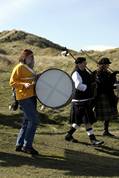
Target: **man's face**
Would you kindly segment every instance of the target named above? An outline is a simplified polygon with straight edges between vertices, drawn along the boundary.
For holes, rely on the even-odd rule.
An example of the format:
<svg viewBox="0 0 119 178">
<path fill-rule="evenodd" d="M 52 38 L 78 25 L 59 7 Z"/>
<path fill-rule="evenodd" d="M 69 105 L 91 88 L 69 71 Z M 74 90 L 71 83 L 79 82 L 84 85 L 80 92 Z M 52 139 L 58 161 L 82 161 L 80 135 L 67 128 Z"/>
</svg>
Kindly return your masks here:
<svg viewBox="0 0 119 178">
<path fill-rule="evenodd" d="M 100 67 L 98 68 L 105 70 L 107 70 L 109 68 L 109 64 L 102 64 L 98 66 Z"/>
<path fill-rule="evenodd" d="M 83 62 L 78 64 L 79 68 L 82 70 L 84 70 L 86 67 L 87 63 L 88 62 L 84 61 Z"/>
<path fill-rule="evenodd" d="M 35 67 L 34 66 L 34 58 L 33 54 L 29 54 L 31 55 L 27 56 L 26 60 L 25 58 L 25 63 L 31 68 Z"/>
</svg>

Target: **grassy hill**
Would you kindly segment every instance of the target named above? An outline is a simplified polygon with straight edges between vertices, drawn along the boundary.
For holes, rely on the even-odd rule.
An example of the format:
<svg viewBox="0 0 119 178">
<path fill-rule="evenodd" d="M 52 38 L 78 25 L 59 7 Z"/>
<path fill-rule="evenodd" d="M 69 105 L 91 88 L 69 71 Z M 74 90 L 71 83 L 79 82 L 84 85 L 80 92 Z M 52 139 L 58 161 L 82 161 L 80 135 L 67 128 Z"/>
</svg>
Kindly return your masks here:
<svg viewBox="0 0 119 178">
<path fill-rule="evenodd" d="M 66 58 L 61 57 L 61 52 L 64 48 L 64 47 L 54 43 L 44 38 L 37 36 L 33 34 L 27 33 L 23 31 L 12 30 L 10 31 L 6 31 L 0 32 L 0 68 L 2 68 L 2 63 L 5 64 L 10 65 L 16 63 L 19 56 L 22 50 L 26 48 L 29 48 L 33 50 L 36 58 L 37 63 L 36 68 L 38 70 L 42 70 L 37 68 L 39 68 L 39 65 L 44 71 L 45 69 L 53 66 L 58 67 L 63 67 L 65 70 L 66 66 L 70 71 L 72 68 L 73 60 L 70 56 Z M 110 50 L 106 50 L 102 52 L 96 51 L 85 51 L 88 55 L 96 60 L 97 60 L 101 57 L 105 56 L 110 58 L 112 62 L 113 62 L 111 66 L 114 70 L 119 68 L 118 60 L 119 52 L 119 48 L 117 48 Z M 83 53 L 81 51 L 79 52 L 72 50 L 71 49 L 71 53 L 76 57 L 80 55 L 86 56 L 88 60 L 89 64 L 89 66 L 92 70 L 96 66 L 95 62 L 94 62 Z"/>
<path fill-rule="evenodd" d="M 20 153 L 14 152 L 17 133 L 21 123 L 21 111 L 12 112 L 8 110 L 8 106 L 11 101 L 11 89 L 8 83 L 12 68 L 17 62 L 21 51 L 26 48 L 30 48 L 34 52 L 36 64 L 35 65 L 35 69 L 37 72 L 41 72 L 49 68 L 55 67 L 64 70 L 70 74 L 73 69 L 74 61 L 71 56 L 65 57 L 61 56 L 61 52 L 64 47 L 54 43 L 44 38 L 21 31 L 13 30 L 11 31 L 6 31 L 0 32 L 0 103 L 0 172 L 0 177 L 5 178 L 32 178 L 67 178 L 74 177 L 72 178 L 101 177 L 119 177 L 119 120 L 112 121 L 111 126 L 111 131 L 118 137 L 112 138 L 102 137 L 102 133 L 103 123 L 100 121 L 94 125 L 96 135 L 98 139 L 103 139 L 105 142 L 104 146 L 96 148 L 91 146 L 83 126 L 76 132 L 75 137 L 80 140 L 78 144 L 68 143 L 64 142 L 64 136 L 69 126 L 68 121 L 70 109 L 70 105 L 67 106 L 58 110 L 54 110 L 47 108 L 41 111 L 41 104 L 38 102 L 38 109 L 41 120 L 37 132 L 35 140 L 35 147 L 40 151 L 40 156 L 36 158 Z M 103 56 L 109 57 L 113 63 L 110 67 L 114 70 L 119 70 L 119 64 L 118 60 L 119 52 L 119 48 L 116 49 L 108 50 L 102 52 L 96 51 L 87 51 L 84 53 L 71 50 L 71 53 L 76 57 L 80 55 L 82 56 L 86 56 L 88 61 L 88 67 L 92 70 L 96 68 L 96 64 L 87 55 L 87 54 L 97 60 Z"/>
</svg>

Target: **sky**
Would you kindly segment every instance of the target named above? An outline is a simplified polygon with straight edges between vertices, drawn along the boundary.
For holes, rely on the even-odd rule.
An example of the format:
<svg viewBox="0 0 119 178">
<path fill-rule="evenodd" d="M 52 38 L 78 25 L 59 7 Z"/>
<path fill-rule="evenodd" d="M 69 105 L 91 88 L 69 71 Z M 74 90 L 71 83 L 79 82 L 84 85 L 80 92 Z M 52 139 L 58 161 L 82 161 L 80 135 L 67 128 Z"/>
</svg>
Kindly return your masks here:
<svg viewBox="0 0 119 178">
<path fill-rule="evenodd" d="M 113 48 L 119 48 L 119 0 L 4 0 L 0 0 L 0 32 L 7 30 L 14 30 L 12 29 L 21 30 L 30 33 L 34 34 L 47 39 L 62 46 L 66 46 L 67 48 L 79 51 L 82 49 L 85 50 L 103 50 Z"/>
</svg>

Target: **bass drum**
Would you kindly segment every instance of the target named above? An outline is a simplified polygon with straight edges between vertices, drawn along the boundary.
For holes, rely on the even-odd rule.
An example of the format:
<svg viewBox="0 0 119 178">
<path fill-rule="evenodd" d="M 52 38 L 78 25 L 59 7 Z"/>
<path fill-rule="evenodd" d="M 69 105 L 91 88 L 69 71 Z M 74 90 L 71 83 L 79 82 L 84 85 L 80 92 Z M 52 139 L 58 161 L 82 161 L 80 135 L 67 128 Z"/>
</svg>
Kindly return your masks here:
<svg viewBox="0 0 119 178">
<path fill-rule="evenodd" d="M 71 101 L 74 88 L 74 85 L 71 77 L 65 72 L 59 69 L 53 68 L 47 70 L 42 73 L 41 74 L 38 79 L 36 83 L 36 94 L 38 99 L 44 106 L 52 108 L 60 108 L 67 105 Z"/>
</svg>

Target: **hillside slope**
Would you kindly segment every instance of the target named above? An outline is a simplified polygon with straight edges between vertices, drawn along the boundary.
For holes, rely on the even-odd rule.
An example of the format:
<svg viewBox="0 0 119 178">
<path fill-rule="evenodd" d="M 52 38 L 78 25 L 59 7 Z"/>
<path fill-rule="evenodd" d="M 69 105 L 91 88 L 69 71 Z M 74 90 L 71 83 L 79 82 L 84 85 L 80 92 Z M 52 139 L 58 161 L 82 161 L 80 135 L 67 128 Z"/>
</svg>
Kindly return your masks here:
<svg viewBox="0 0 119 178">
<path fill-rule="evenodd" d="M 26 43 L 32 45 L 37 46 L 43 48 L 49 48 L 47 47 L 54 48 L 60 50 L 64 49 L 63 48 L 63 47 L 48 40 L 44 38 L 37 36 L 33 34 L 24 32 L 25 31 L 12 30 L 10 31 L 6 31 L 0 32 L 0 42 L 12 42 L 22 40 Z"/>
<path fill-rule="evenodd" d="M 61 52 L 64 48 L 64 47 L 58 44 L 51 42 L 51 41 L 33 34 L 22 31 L 14 30 L 10 30 L 12 31 L 4 31 L 0 32 L 0 69 L 2 65 L 3 62 L 4 66 L 6 64 L 8 65 L 16 63 L 19 56 L 21 52 L 24 48 L 30 48 L 34 53 L 38 64 L 42 65 L 43 68 L 52 67 L 50 66 L 56 67 L 60 67 L 64 69 L 64 65 L 65 66 L 70 70 L 68 71 L 72 70 L 72 65 L 75 61 L 69 56 L 65 58 L 61 56 Z M 86 56 L 89 63 L 89 67 L 92 69 L 96 67 L 96 63 L 90 58 L 91 57 L 95 59 L 96 61 L 100 58 L 105 56 L 111 58 L 109 59 L 113 62 L 111 65 L 112 68 L 118 70 L 119 66 L 118 58 L 119 54 L 119 48 L 114 48 L 116 49 L 106 50 L 101 52 L 99 51 L 86 51 L 86 54 L 82 53 L 82 51 L 78 52 L 71 50 L 72 54 L 76 57 L 81 55 Z M 88 53 L 90 57 L 88 57 L 87 56 Z"/>
</svg>

